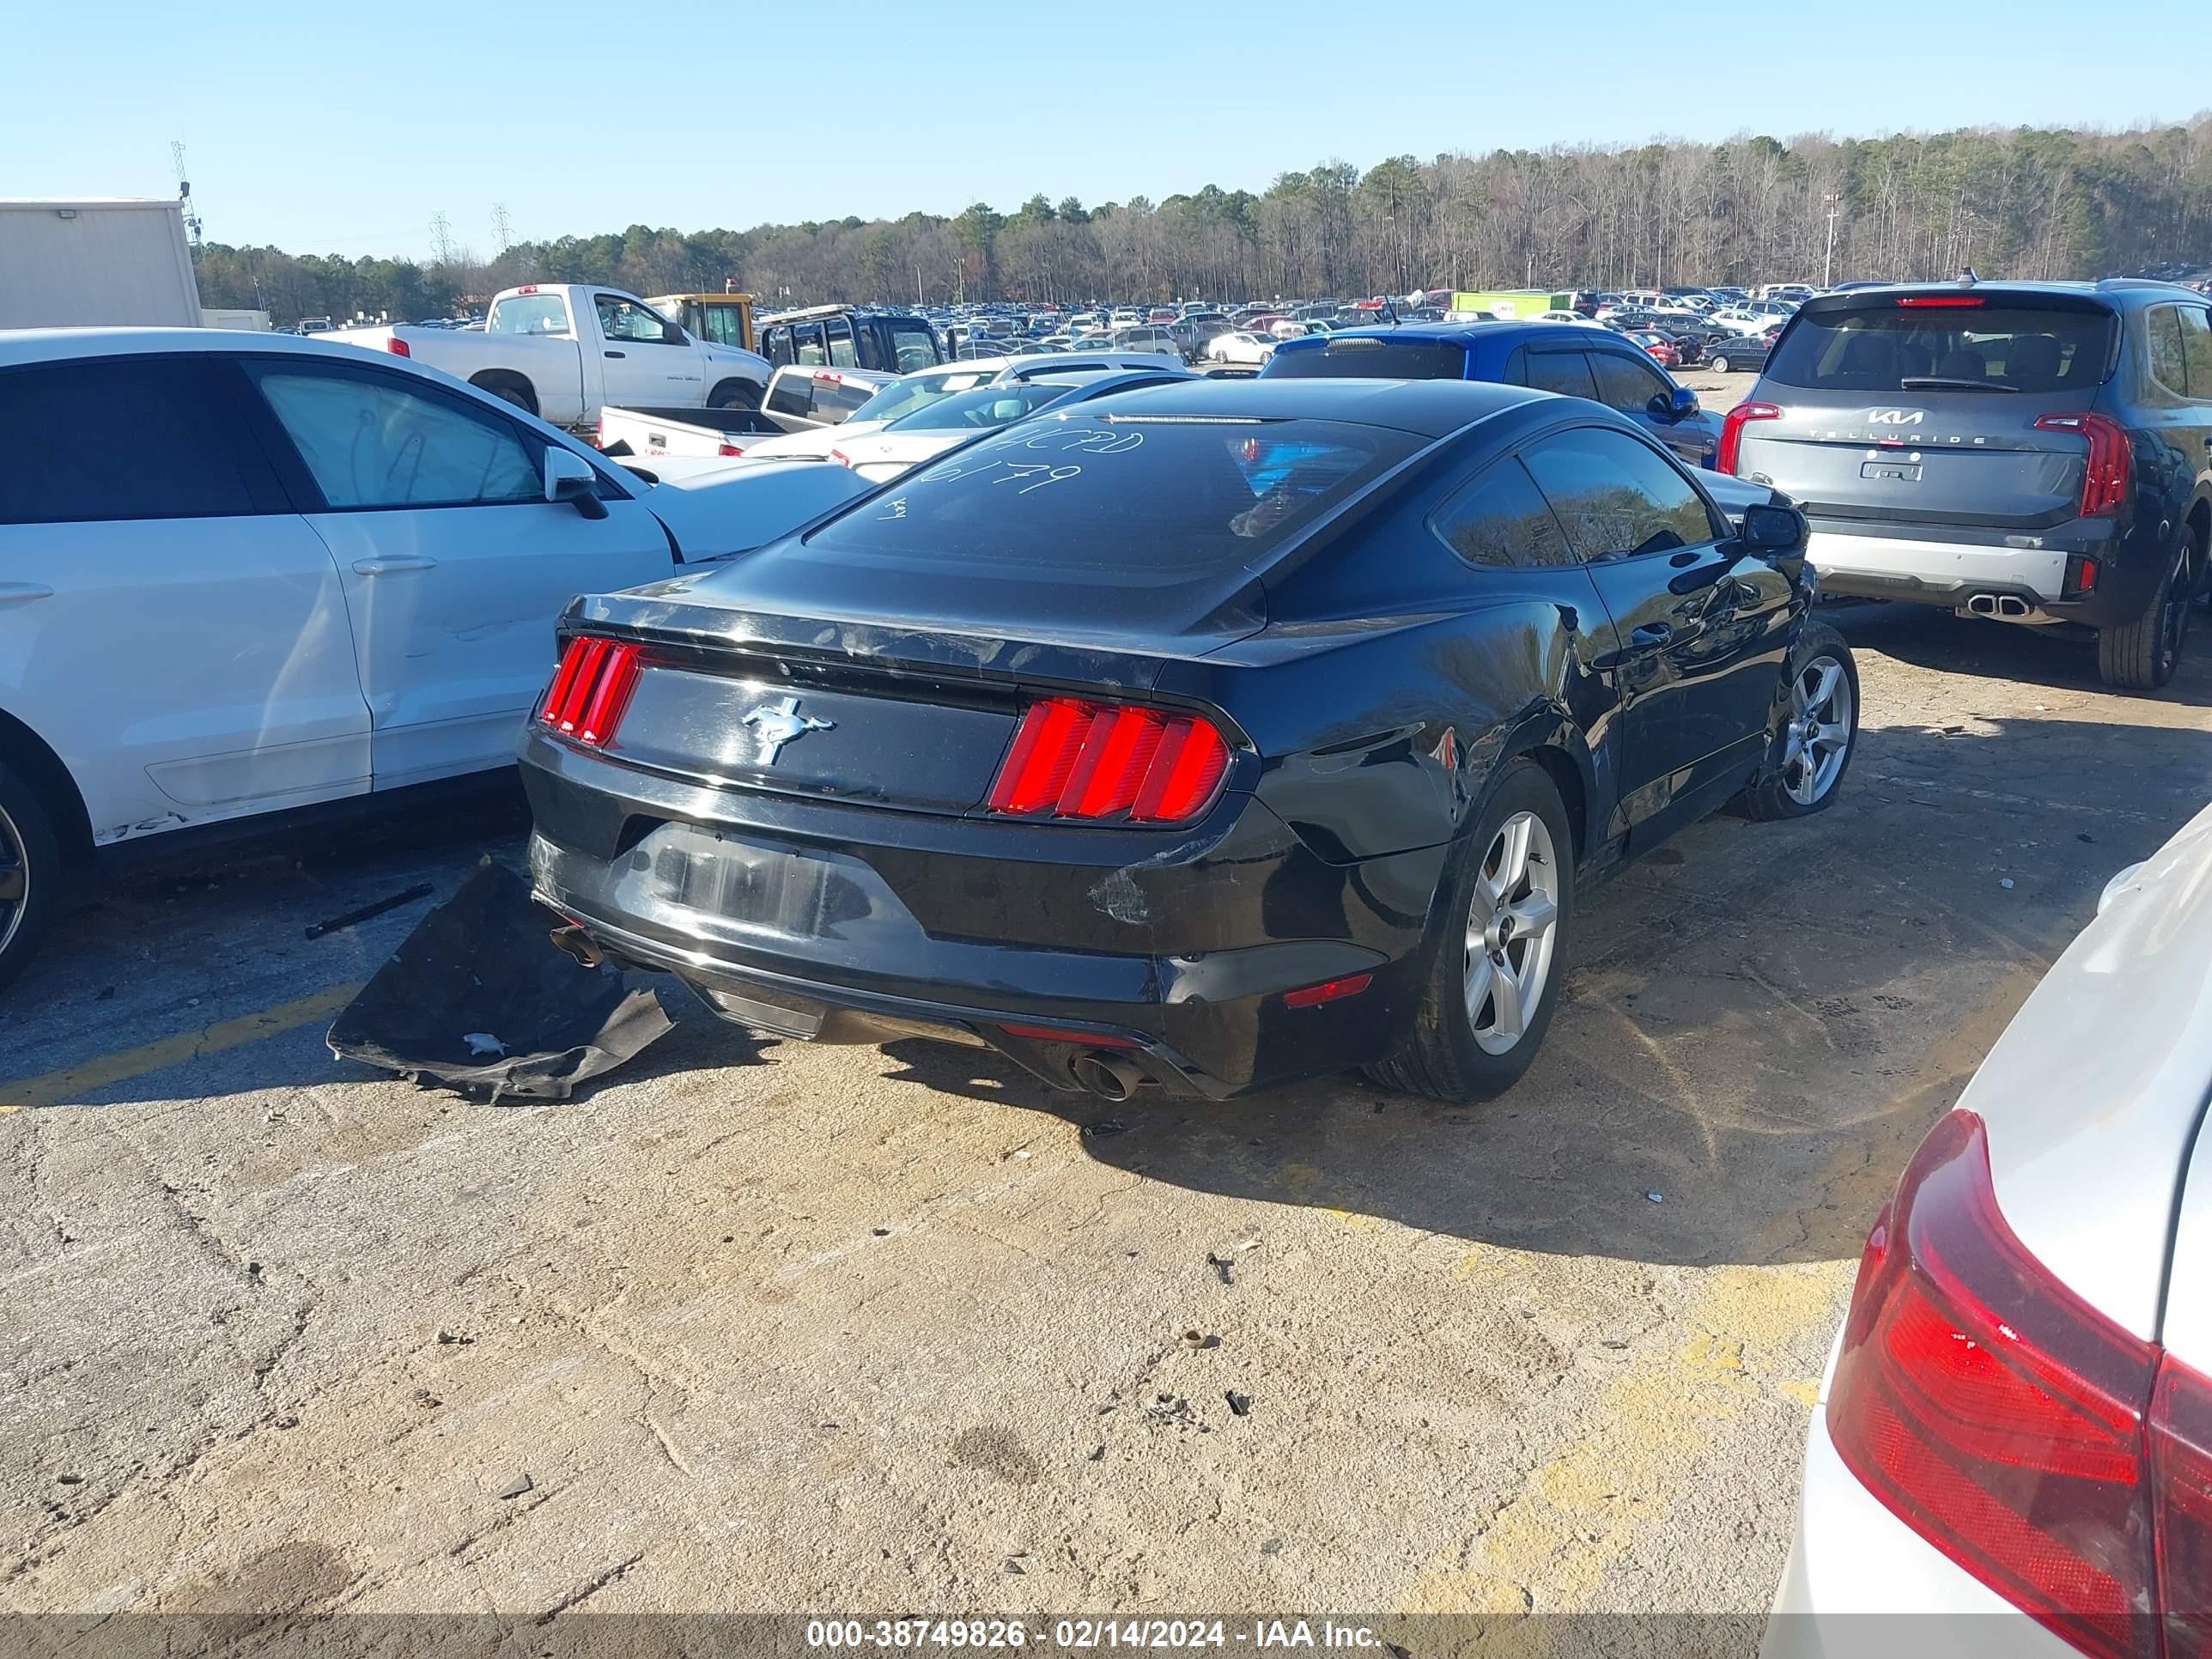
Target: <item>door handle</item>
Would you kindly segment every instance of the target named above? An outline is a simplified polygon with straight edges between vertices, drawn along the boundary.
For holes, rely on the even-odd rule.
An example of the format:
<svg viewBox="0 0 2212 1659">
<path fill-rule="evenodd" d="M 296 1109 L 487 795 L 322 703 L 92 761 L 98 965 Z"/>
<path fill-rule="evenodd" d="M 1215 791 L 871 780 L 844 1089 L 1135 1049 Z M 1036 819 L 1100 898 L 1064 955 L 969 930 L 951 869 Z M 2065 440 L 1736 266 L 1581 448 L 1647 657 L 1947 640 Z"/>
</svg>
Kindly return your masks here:
<svg viewBox="0 0 2212 1659">
<path fill-rule="evenodd" d="M 1663 647 L 1674 638 L 1674 630 L 1669 624 L 1663 623 L 1653 623 L 1640 625 L 1633 629 L 1631 635 L 1631 644 L 1639 647 Z"/>
<path fill-rule="evenodd" d="M 605 357 L 611 359 L 621 359 L 626 357 L 626 353 L 619 350 L 608 349 L 604 352 Z"/>
<path fill-rule="evenodd" d="M 27 582 L 0 582 L 0 606 L 24 604 L 52 596 L 54 591 L 46 585 Z"/>
<path fill-rule="evenodd" d="M 437 560 L 420 556 L 393 556 L 385 557 L 364 559 L 354 562 L 351 568 L 357 574 L 366 576 L 372 576 L 400 572 L 428 570 L 436 568 Z"/>
</svg>

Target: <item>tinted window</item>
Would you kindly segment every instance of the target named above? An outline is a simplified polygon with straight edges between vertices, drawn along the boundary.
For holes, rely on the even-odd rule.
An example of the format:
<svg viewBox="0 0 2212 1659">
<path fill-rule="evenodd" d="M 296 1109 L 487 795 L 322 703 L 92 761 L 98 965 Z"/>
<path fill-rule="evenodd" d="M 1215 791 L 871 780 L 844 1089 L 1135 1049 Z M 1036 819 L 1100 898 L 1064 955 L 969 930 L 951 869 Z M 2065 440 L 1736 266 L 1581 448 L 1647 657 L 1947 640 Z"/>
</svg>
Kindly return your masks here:
<svg viewBox="0 0 2212 1659">
<path fill-rule="evenodd" d="M 1434 514 L 1431 526 L 1460 555 L 1473 562 L 1508 567 L 1565 566 L 1577 562 L 1547 504 L 1518 461 L 1509 459 L 1490 468 Z"/>
<path fill-rule="evenodd" d="M 940 360 L 934 341 L 926 325 L 918 322 L 893 322 L 890 327 L 890 338 L 896 356 L 896 363 L 881 365 L 904 373 L 927 367 Z"/>
<path fill-rule="evenodd" d="M 1533 351 L 1528 354 L 1526 363 L 1527 384 L 1533 387 L 1561 394 L 1594 399 L 1597 395 L 1585 354 L 1578 351 Z"/>
<path fill-rule="evenodd" d="M 36 523 L 239 515 L 255 511 L 241 465 L 259 466 L 258 457 L 240 458 L 233 447 L 244 438 L 210 407 L 205 366 L 173 361 L 116 357 L 0 371 L 0 523 Z"/>
<path fill-rule="evenodd" d="M 2148 363 L 2153 378 L 2166 390 L 2179 396 L 2189 395 L 2187 366 L 2179 307 L 2161 306 L 2150 308 L 2143 316 Z"/>
<path fill-rule="evenodd" d="M 1523 459 L 1580 556 L 1588 560 L 1673 550 L 1711 541 L 1718 534 L 1695 489 L 1674 466 L 1643 443 L 1620 432 L 1583 427 L 1542 440 L 1525 453 Z"/>
<path fill-rule="evenodd" d="M 825 326 L 828 342 L 829 362 L 833 365 L 840 367 L 859 367 L 851 321 L 846 319 L 839 318 L 829 320 Z"/>
<path fill-rule="evenodd" d="M 872 399 L 872 387 L 867 384 L 843 380 L 817 377 L 813 384 L 812 409 L 817 417 L 833 422 L 843 422 Z"/>
<path fill-rule="evenodd" d="M 1412 452 L 1423 441 L 1395 430 L 1320 421 L 1152 420 L 1076 410 L 1008 429 L 921 468 L 809 537 L 808 545 L 924 565 L 944 560 L 1027 574 L 1069 571 L 1089 580 L 1146 581 L 1157 577 L 1245 566 Z"/>
<path fill-rule="evenodd" d="M 799 416 L 809 416 L 811 407 L 811 387 L 809 377 L 790 374 L 779 374 L 773 377 L 765 407 L 771 412 Z"/>
<path fill-rule="evenodd" d="M 1983 306 L 1901 307 L 1893 299 L 1841 308 L 1802 312 L 1780 343 L 1764 373 L 1784 386 L 1856 394 L 1950 390 L 2039 392 L 2094 387 L 2106 379 L 2116 319 L 2106 310 L 1996 301 Z"/>
<path fill-rule="evenodd" d="M 1632 414 L 1644 414 L 1651 398 L 1671 396 L 1669 386 L 1650 366 L 1619 353 L 1607 351 L 1590 354 L 1591 368 L 1596 380 L 1599 400 L 1619 411 Z"/>
<path fill-rule="evenodd" d="M 2188 375 L 2187 392 L 2193 399 L 2212 402 L 2212 312 L 2194 306 L 2179 308 L 2184 354 Z"/>
<path fill-rule="evenodd" d="M 1262 373 L 1266 378 L 1375 378 L 1404 380 L 1459 380 L 1468 377 L 1465 349 L 1445 341 L 1357 337 L 1332 338 L 1318 349 L 1304 349 L 1275 354 Z"/>
<path fill-rule="evenodd" d="M 793 325 L 793 362 L 800 365 L 818 365 L 826 362 L 826 352 L 822 325 L 818 322 Z"/>
<path fill-rule="evenodd" d="M 768 328 L 762 332 L 760 351 L 773 365 L 781 367 L 792 362 L 791 333 L 787 325 Z"/>
<path fill-rule="evenodd" d="M 543 485 L 538 459 L 513 426 L 431 391 L 416 389 L 386 375 L 267 366 L 258 373 L 258 385 L 329 505 L 334 507 L 395 507 L 543 501 Z"/>
</svg>

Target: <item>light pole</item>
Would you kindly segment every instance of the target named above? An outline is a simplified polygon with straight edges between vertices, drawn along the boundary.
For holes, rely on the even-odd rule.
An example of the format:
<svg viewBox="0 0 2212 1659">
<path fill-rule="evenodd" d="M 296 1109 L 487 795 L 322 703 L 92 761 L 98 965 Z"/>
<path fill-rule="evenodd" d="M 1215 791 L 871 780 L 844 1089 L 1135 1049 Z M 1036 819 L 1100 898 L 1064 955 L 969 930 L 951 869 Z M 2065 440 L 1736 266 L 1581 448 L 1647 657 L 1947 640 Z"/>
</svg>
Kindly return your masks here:
<svg viewBox="0 0 2212 1659">
<path fill-rule="evenodd" d="M 1827 225 L 1826 248 L 1824 260 L 1823 289 L 1832 286 L 1832 267 L 1835 245 L 1836 226 L 1839 210 L 1839 197 L 1831 193 L 1823 198 L 1827 209 L 1826 216 Z"/>
</svg>

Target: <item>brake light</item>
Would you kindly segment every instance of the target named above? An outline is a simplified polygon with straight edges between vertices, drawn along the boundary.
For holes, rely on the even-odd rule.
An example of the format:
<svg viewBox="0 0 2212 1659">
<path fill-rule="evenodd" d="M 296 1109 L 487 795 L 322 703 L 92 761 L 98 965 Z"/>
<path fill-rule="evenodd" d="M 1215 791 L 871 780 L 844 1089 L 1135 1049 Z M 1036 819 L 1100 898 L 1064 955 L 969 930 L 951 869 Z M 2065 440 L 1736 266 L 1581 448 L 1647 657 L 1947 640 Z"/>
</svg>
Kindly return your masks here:
<svg viewBox="0 0 2212 1659">
<path fill-rule="evenodd" d="M 2088 448 L 2079 507 L 2081 517 L 2116 514 L 2130 494 L 2133 454 L 2126 429 L 2108 416 L 2094 413 L 2044 415 L 2033 423 L 2037 430 L 2078 432 L 2087 439 Z"/>
<path fill-rule="evenodd" d="M 1876 1498 L 1948 1558 L 2081 1650 L 2101 1656 L 2154 1654 L 2152 1515 L 2144 1464 L 2144 1425 L 2159 1351 L 2113 1324 L 2058 1281 L 2021 1245 L 1996 1205 L 1983 1121 L 1970 1111 L 1954 1111 L 1923 1141 L 1867 1243 L 1831 1393 L 1826 1426 L 1843 1461 Z M 2212 1492 L 2201 1454 L 2167 1483 L 2191 1492 Z M 2199 1526 L 2179 1575 L 2203 1571 L 2211 1531 Z"/>
<path fill-rule="evenodd" d="M 829 458 L 837 464 L 850 469 L 854 465 L 852 459 L 847 453 L 840 449 L 833 448 Z"/>
<path fill-rule="evenodd" d="M 411 349 L 406 341 L 396 336 L 387 336 L 386 349 L 389 353 L 404 358 L 411 358 Z"/>
<path fill-rule="evenodd" d="M 990 811 L 1000 814 L 1148 823 L 1176 823 L 1196 817 L 1214 800 L 1229 762 L 1228 745 L 1214 726 L 1196 715 L 1060 697 L 1035 702 L 1025 712 L 988 799 Z"/>
<path fill-rule="evenodd" d="M 635 644 L 592 636 L 578 636 L 568 642 L 540 708 L 538 720 L 545 726 L 587 746 L 604 747 L 611 742 L 636 684 L 641 665 L 641 653 Z"/>
<path fill-rule="evenodd" d="M 742 447 L 724 442 L 718 445 L 717 454 L 720 457 L 741 457 L 744 453 Z"/>
<path fill-rule="evenodd" d="M 1969 308 L 1984 307 L 1985 301 L 1982 295 L 1935 295 L 1899 296 L 1894 302 L 1898 307 L 1910 308 Z"/>
<path fill-rule="evenodd" d="M 1744 402 L 1731 409 L 1725 416 L 1717 447 L 1715 471 L 1733 476 L 1739 456 L 1743 427 L 1752 422 L 1779 419 L 1783 411 L 1777 406 L 1761 402 Z"/>
</svg>

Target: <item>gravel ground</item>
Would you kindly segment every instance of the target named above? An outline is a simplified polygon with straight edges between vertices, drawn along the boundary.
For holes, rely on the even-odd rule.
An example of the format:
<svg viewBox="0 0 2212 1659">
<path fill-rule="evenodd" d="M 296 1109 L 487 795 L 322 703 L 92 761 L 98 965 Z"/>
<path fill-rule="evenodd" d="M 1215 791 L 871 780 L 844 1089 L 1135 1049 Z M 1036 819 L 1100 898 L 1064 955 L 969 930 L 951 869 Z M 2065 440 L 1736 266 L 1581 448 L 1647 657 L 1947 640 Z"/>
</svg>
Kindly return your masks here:
<svg viewBox="0 0 2212 1659">
<path fill-rule="evenodd" d="M 1861 655 L 1866 731 L 1836 811 L 1798 825 L 1711 818 L 1589 899 L 1561 1013 L 1525 1084 L 1486 1109 L 1446 1110 L 1337 1079 L 1225 1106 L 1105 1109 L 1037 1087 L 984 1054 L 921 1043 L 829 1049 L 750 1039 L 672 993 L 683 1023 L 639 1060 L 569 1104 L 494 1109 L 331 1060 L 320 1031 L 424 907 L 310 942 L 303 925 L 426 878 L 448 892 L 480 854 L 517 854 L 519 814 L 504 799 L 446 821 L 289 844 L 117 884 L 32 968 L 0 1013 L 0 1142 L 17 1193 L 0 1223 L 0 1610 L 55 1612 L 716 1610 L 1583 1612 L 1631 1608 L 1758 1614 L 1787 1553 L 1802 1436 L 1866 1224 L 1898 1168 L 2119 866 L 2145 855 L 2203 803 L 2212 749 L 2212 667 L 2201 654 L 2154 700 L 2100 691 L 2085 649 L 1899 607 L 1834 608 Z"/>
</svg>

